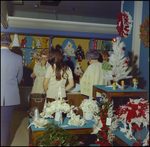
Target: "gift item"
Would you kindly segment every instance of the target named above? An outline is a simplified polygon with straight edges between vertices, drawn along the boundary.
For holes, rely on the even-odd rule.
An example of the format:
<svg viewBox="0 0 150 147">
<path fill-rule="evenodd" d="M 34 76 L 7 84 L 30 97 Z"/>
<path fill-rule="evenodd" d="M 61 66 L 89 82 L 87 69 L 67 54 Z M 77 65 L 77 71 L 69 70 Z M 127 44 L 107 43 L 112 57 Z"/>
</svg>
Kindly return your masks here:
<svg viewBox="0 0 150 147">
<path fill-rule="evenodd" d="M 128 37 L 129 33 L 130 34 L 132 26 L 132 21 L 133 23 L 132 17 L 129 13 L 129 12 L 124 11 L 123 13 L 121 12 L 119 13 L 118 18 L 117 25 L 116 29 L 118 30 L 119 34 L 120 37 L 124 38 Z"/>
<path fill-rule="evenodd" d="M 12 47 L 16 46 L 14 47 L 20 47 L 19 39 L 18 34 L 14 34 L 13 40 L 11 46 Z"/>
<path fill-rule="evenodd" d="M 27 43 L 26 37 L 23 37 L 23 38 L 21 42 L 21 47 L 26 47 L 26 41 Z"/>
<path fill-rule="evenodd" d="M 148 101 L 141 98 L 139 99 L 133 99 L 129 98 L 130 101 L 125 105 L 121 106 L 119 106 L 118 111 L 117 109 L 116 113 L 118 116 L 118 121 L 120 121 L 123 125 L 123 127 L 121 127 L 120 131 L 125 133 L 125 135 L 124 136 L 130 140 L 133 139 L 135 140 L 142 139 L 144 134 L 146 136 L 143 143 L 149 145 L 149 139 L 147 137 L 146 132 L 148 135 L 149 131 L 149 105 Z M 138 133 L 142 130 L 144 130 L 145 133 L 140 135 L 140 133 Z M 139 135 L 135 136 L 135 132 L 137 132 Z M 140 142 L 140 146 L 142 145 Z"/>
<path fill-rule="evenodd" d="M 68 42 L 65 48 L 64 49 L 64 55 L 73 56 L 75 56 L 74 51 L 75 51 L 73 47 L 73 43 L 72 45 L 71 41 L 68 41 Z"/>
<path fill-rule="evenodd" d="M 32 118 L 32 122 L 27 128 L 27 129 L 32 125 L 36 126 L 34 127 L 37 128 L 43 128 L 45 124 L 49 123 L 49 121 L 44 119 L 45 118 L 41 118 L 39 114 L 38 108 L 36 107 L 34 107 L 29 110 L 29 114 Z"/>
<path fill-rule="evenodd" d="M 149 47 L 149 14 L 144 20 L 144 21 L 140 26 L 140 35 L 139 35 L 143 45 L 145 46 L 143 47 Z"/>
<path fill-rule="evenodd" d="M 116 83 L 114 81 L 112 85 L 113 86 L 113 90 L 116 90 Z"/>
<path fill-rule="evenodd" d="M 138 81 L 135 77 L 132 81 L 133 81 L 133 89 L 136 90 L 137 90 L 137 87 Z"/>
<path fill-rule="evenodd" d="M 110 146 L 113 142 L 115 138 L 115 135 L 113 133 L 114 129 L 115 131 L 118 126 L 118 123 L 117 116 L 114 114 L 115 110 L 113 110 L 113 101 L 111 102 L 108 101 L 108 99 L 104 93 L 103 93 L 101 98 L 100 99 L 99 106 L 100 104 L 99 111 L 99 112 L 96 117 L 95 115 L 94 118 L 96 119 L 95 123 L 93 127 L 93 132 L 90 134 L 97 134 L 97 139 L 95 141 L 96 144 L 100 144 L 100 146 Z"/>
<path fill-rule="evenodd" d="M 123 79 L 121 82 L 122 88 L 121 86 L 121 90 L 124 90 L 124 86 L 125 86 Z"/>
<path fill-rule="evenodd" d="M 42 42 L 43 42 L 42 44 L 42 48 L 47 48 L 47 43 L 49 39 L 45 38 L 42 38 Z"/>
<path fill-rule="evenodd" d="M 82 63 L 78 63 L 75 67 L 74 72 L 77 76 L 79 79 L 80 77 L 80 76 L 83 72 L 83 68 L 82 70 L 80 64 Z"/>
<path fill-rule="evenodd" d="M 39 38 L 38 39 L 36 44 L 37 48 L 40 48 L 42 46 Z"/>
<path fill-rule="evenodd" d="M 69 113 L 70 111 L 70 105 L 66 103 L 67 101 L 68 100 L 64 100 L 61 95 L 61 88 L 60 86 L 58 92 L 58 96 L 59 97 L 55 98 L 55 101 L 46 103 L 46 107 L 44 111 L 43 109 L 43 112 L 39 114 L 44 118 L 48 118 L 48 117 L 52 118 L 52 114 L 55 113 L 55 114 L 57 113 L 56 117 L 55 118 L 56 121 L 59 121 L 61 116 L 63 115 L 61 115 L 62 111 L 64 113 Z"/>
<path fill-rule="evenodd" d="M 33 50 L 36 46 L 35 45 L 35 41 L 32 41 L 32 46 L 31 46 Z"/>
<path fill-rule="evenodd" d="M 75 53 L 75 60 L 79 59 L 78 60 L 78 62 L 80 62 L 84 59 L 85 59 L 84 51 L 81 46 L 82 45 L 79 45 Z"/>
<path fill-rule="evenodd" d="M 93 100 L 89 98 L 90 99 L 84 99 L 81 103 L 79 107 L 81 110 L 82 108 L 83 113 L 83 117 L 88 120 L 89 120 L 93 119 L 93 115 L 98 113 L 99 111 L 98 104 L 97 106 L 97 101 L 95 100 Z"/>
</svg>

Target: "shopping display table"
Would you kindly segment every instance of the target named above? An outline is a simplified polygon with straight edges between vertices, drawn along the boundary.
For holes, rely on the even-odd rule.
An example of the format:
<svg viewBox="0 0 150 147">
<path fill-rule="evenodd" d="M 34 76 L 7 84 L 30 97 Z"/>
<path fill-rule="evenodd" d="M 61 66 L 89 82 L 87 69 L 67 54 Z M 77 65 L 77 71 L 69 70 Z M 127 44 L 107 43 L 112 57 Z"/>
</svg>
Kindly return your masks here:
<svg viewBox="0 0 150 147">
<path fill-rule="evenodd" d="M 62 128 L 71 133 L 78 134 L 88 134 L 92 133 L 93 129 L 93 125 L 95 124 L 94 118 L 93 120 L 86 120 L 86 124 L 82 126 L 73 126 L 68 125 L 68 123 L 69 118 L 67 117 L 65 117 L 62 125 L 67 125 L 69 126 L 65 127 L 62 127 Z M 31 127 L 29 129 L 29 144 L 33 144 L 31 145 L 36 146 L 36 143 L 35 145 L 34 141 L 38 135 L 39 136 L 43 134 L 43 132 L 47 129 L 43 128 L 35 128 L 34 124 L 33 126 L 32 124 Z M 54 123 L 58 125 L 58 122 L 56 121 L 52 118 L 52 119 L 46 119 L 50 122 L 52 122 L 52 120 L 54 120 Z M 32 122 L 32 118 L 29 119 L 29 124 L 33 123 Z M 61 125 L 58 126 L 61 127 Z"/>
<path fill-rule="evenodd" d="M 105 87 L 109 85 L 93 85 L 93 96 L 95 100 L 96 98 L 96 92 L 98 92 L 102 94 L 103 93 L 105 93 L 107 97 L 109 102 L 111 102 L 113 96 L 114 97 L 127 97 L 131 98 L 129 97 L 135 98 L 133 97 L 137 98 L 135 97 L 140 96 L 144 99 L 147 100 L 147 90 L 140 89 L 138 88 L 137 90 L 133 90 L 133 87 L 128 85 L 125 85 L 125 89 L 123 90 L 119 89 L 121 88 L 116 88 L 116 90 L 112 90 L 114 89 L 111 87 Z"/>
</svg>

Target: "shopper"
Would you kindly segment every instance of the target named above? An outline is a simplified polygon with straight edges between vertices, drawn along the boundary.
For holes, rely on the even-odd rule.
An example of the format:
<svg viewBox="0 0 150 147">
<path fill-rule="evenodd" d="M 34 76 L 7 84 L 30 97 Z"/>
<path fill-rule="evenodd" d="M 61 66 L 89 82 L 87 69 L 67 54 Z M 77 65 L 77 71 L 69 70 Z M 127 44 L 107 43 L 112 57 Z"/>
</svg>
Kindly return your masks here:
<svg viewBox="0 0 150 147">
<path fill-rule="evenodd" d="M 87 98 L 93 99 L 93 85 L 103 85 L 103 76 L 102 63 L 101 63 L 98 61 L 100 57 L 98 51 L 94 49 L 89 49 L 86 53 L 86 55 L 85 53 L 86 58 L 90 64 L 87 68 L 85 72 L 80 80 L 81 94 L 83 94 L 87 96 Z M 102 95 L 98 93 L 97 92 L 97 96 L 99 97 Z"/>
<path fill-rule="evenodd" d="M 45 98 L 45 91 L 43 87 L 43 83 L 47 68 L 51 65 L 48 63 L 49 55 L 49 50 L 43 49 L 40 53 L 40 57 L 41 57 L 39 62 L 34 65 L 33 73 L 31 75 L 32 78 L 34 78 L 34 82 L 31 93 L 32 94 L 31 97 L 34 97 L 34 94 L 36 94 L 36 98 L 38 93 L 40 95 L 37 97 L 41 98 L 41 97 Z"/>
<path fill-rule="evenodd" d="M 46 72 L 45 78 L 43 83 L 44 89 L 46 93 L 47 101 L 53 101 L 58 97 L 59 87 L 61 88 L 61 97 L 65 99 L 66 99 L 66 91 L 70 90 L 74 85 L 74 81 L 73 76 L 71 69 L 67 66 L 63 60 L 63 56 L 62 52 L 58 49 L 54 49 L 50 51 L 50 57 L 49 61 L 50 65 L 48 68 Z M 68 82 L 69 82 L 67 86 L 65 86 L 67 80 L 68 78 Z"/>
<path fill-rule="evenodd" d="M 9 130 L 11 118 L 12 118 L 15 106 L 20 104 L 20 98 L 18 85 L 21 81 L 23 76 L 23 64 L 22 57 L 19 55 L 10 51 L 11 39 L 9 35 L 10 34 L 5 33 L 1 35 L 1 146 L 5 146 L 6 145 L 10 146 L 12 141 L 10 135 L 10 130 Z"/>
</svg>

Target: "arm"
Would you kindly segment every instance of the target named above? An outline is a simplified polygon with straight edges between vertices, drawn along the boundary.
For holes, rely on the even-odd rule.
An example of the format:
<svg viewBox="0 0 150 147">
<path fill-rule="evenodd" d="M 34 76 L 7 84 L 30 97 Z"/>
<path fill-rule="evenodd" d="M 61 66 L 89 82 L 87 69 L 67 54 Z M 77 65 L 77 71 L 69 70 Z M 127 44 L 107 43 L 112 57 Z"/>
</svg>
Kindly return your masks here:
<svg viewBox="0 0 150 147">
<path fill-rule="evenodd" d="M 35 78 L 36 76 L 35 71 L 35 67 L 36 69 L 37 64 L 35 64 L 33 69 L 33 73 L 29 76 L 31 76 L 31 78 Z"/>
<path fill-rule="evenodd" d="M 22 57 L 19 58 L 21 58 L 20 65 L 18 73 L 18 78 L 17 76 L 18 80 L 18 85 L 20 83 L 23 77 L 23 68 Z"/>
<path fill-rule="evenodd" d="M 65 90 L 67 91 L 71 89 L 74 85 L 74 80 L 75 79 L 72 78 L 68 79 L 69 84 L 66 86 Z"/>
<path fill-rule="evenodd" d="M 30 75 L 32 79 L 33 78 L 37 76 L 33 73 Z"/>
<path fill-rule="evenodd" d="M 43 85 L 45 92 L 47 91 L 48 87 L 48 85 L 50 78 L 44 78 Z"/>
</svg>

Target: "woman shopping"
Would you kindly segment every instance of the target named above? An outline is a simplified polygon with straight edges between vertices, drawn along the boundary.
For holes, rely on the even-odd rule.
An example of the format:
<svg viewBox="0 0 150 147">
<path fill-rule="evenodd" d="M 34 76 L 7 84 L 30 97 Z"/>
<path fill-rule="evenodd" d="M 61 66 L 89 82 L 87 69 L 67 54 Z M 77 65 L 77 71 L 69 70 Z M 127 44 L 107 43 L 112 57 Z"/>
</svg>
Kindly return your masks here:
<svg viewBox="0 0 150 147">
<path fill-rule="evenodd" d="M 59 89 L 61 89 L 61 97 L 65 99 L 66 99 L 66 91 L 70 90 L 74 85 L 73 75 L 71 69 L 67 66 L 63 60 L 63 55 L 59 49 L 54 49 L 50 51 L 50 58 L 48 62 L 50 63 L 50 65 L 47 70 L 46 73 L 45 78 L 43 84 L 44 89 L 46 93 L 47 101 L 47 102 L 49 101 L 51 102 L 55 100 L 55 98 L 58 98 Z M 69 82 L 67 86 L 65 86 L 68 78 L 68 82 Z"/>
<path fill-rule="evenodd" d="M 51 65 L 47 62 L 49 58 L 49 51 L 44 49 L 40 52 L 40 57 L 41 57 L 40 61 L 34 65 L 33 73 L 31 75 L 32 78 L 36 78 L 34 79 L 34 83 L 32 89 L 31 94 L 38 94 L 42 95 L 40 94 L 45 94 L 45 91 L 43 87 L 43 83 L 47 68 Z M 43 95 L 42 97 L 44 98 L 45 96 Z"/>
</svg>

